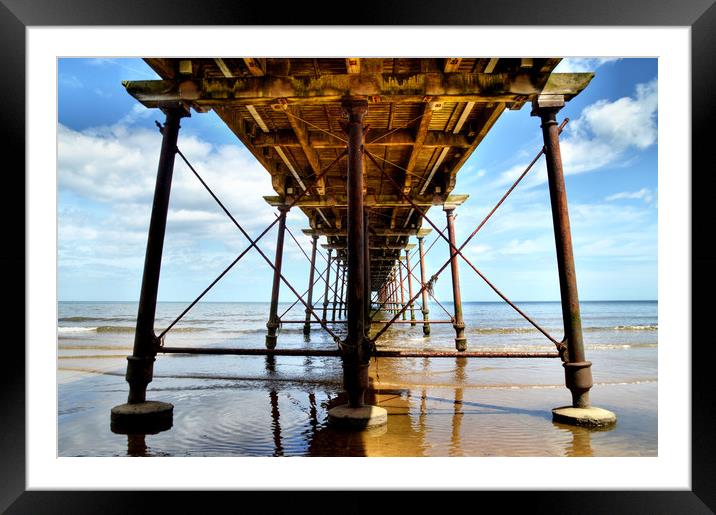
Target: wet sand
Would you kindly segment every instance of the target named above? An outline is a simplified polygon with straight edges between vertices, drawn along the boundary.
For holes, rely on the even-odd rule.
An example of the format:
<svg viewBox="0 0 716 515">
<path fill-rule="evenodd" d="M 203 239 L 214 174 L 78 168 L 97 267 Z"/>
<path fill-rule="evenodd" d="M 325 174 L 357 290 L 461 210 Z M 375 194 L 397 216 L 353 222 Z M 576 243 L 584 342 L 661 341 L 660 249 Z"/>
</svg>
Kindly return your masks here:
<svg viewBox="0 0 716 515">
<path fill-rule="evenodd" d="M 598 431 L 552 423 L 550 409 L 570 403 L 559 359 L 465 359 L 385 358 L 370 361 L 371 386 L 367 400 L 388 409 L 389 420 L 386 428 L 365 432 L 340 431 L 327 426 L 327 410 L 343 401 L 340 360 L 333 358 L 211 356 L 160 355 L 155 365 L 155 378 L 148 388 L 148 399 L 174 403 L 174 425 L 170 430 L 154 435 L 121 435 L 110 432 L 110 408 L 126 401 L 127 385 L 124 379 L 125 358 L 130 349 L 125 345 L 60 346 L 58 363 L 59 403 L 59 455 L 64 456 L 549 456 L 657 456 L 657 376 L 638 364 L 657 349 L 620 350 L 619 360 L 625 364 L 617 374 L 611 366 L 615 351 L 592 351 L 588 357 L 594 364 L 593 404 L 617 413 L 619 423 L 609 431 Z"/>
</svg>

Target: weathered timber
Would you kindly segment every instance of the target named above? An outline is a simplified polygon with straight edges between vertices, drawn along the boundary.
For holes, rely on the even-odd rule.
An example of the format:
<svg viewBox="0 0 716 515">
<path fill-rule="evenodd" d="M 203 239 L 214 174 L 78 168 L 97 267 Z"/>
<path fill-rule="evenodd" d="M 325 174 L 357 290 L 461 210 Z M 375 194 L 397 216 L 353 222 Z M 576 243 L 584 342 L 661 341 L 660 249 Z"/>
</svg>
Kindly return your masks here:
<svg viewBox="0 0 716 515">
<path fill-rule="evenodd" d="M 512 102 L 544 93 L 564 95 L 567 100 L 581 92 L 593 78 L 593 73 L 565 73 L 519 72 L 511 73 L 473 74 L 461 74 L 425 73 L 398 75 L 333 74 L 316 77 L 292 76 L 274 76 L 231 78 L 214 78 L 177 80 L 124 81 L 123 84 L 129 93 L 147 107 L 156 107 L 167 101 L 181 101 L 210 107 L 215 105 L 226 107 L 251 104 L 251 105 L 274 104 L 280 98 L 291 104 L 322 104 L 328 102 L 340 102 L 347 97 L 379 97 L 384 102 L 423 102 L 426 96 L 433 101 L 467 102 Z"/>
<path fill-rule="evenodd" d="M 413 146 L 417 144 L 414 131 L 407 129 L 392 130 L 384 129 L 371 129 L 365 145 L 369 148 L 384 147 L 398 147 Z M 299 147 L 303 148 L 304 144 L 299 139 L 293 130 L 280 129 L 268 133 L 264 132 L 256 134 L 251 140 L 251 144 L 255 147 L 272 147 L 278 145 L 285 147 Z M 445 147 L 468 148 L 472 145 L 472 139 L 463 134 L 453 133 L 447 133 L 435 130 L 427 132 L 421 143 L 423 148 Z M 345 143 L 335 137 L 322 132 L 312 132 L 307 137 L 306 143 L 313 149 L 345 149 Z"/>
</svg>

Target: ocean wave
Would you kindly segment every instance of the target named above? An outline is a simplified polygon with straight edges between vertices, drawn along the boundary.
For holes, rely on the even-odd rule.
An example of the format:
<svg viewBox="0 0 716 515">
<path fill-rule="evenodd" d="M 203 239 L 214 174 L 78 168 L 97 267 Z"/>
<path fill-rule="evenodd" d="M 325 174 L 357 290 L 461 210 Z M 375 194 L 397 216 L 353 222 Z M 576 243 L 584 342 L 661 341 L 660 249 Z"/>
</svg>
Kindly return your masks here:
<svg viewBox="0 0 716 515">
<path fill-rule="evenodd" d="M 527 334 L 540 332 L 536 328 L 530 327 L 468 327 L 466 331 L 479 334 Z M 620 331 L 658 331 L 658 325 L 654 324 L 650 325 L 629 325 L 607 326 L 600 326 L 584 327 L 582 331 L 589 332 Z M 547 328 L 546 331 L 554 333 L 559 332 L 562 328 Z"/>
<path fill-rule="evenodd" d="M 58 332 L 61 333 L 78 333 L 94 331 L 96 330 L 96 327 L 58 327 Z"/>
<path fill-rule="evenodd" d="M 137 318 L 133 317 L 118 317 L 106 316 L 102 317 L 80 316 L 70 316 L 66 317 L 62 317 L 58 318 L 58 322 L 95 322 L 99 321 L 116 322 L 135 322 Z"/>
<path fill-rule="evenodd" d="M 105 326 L 87 327 L 65 326 L 61 326 L 57 328 L 59 333 L 83 333 L 87 332 L 106 333 L 133 333 L 137 329 L 133 326 Z M 208 331 L 208 328 L 198 327 L 176 327 L 171 330 L 173 332 L 195 332 Z"/>
<path fill-rule="evenodd" d="M 649 331 L 653 330 L 654 331 L 658 330 L 658 325 L 654 324 L 655 325 L 629 325 L 625 326 L 621 325 L 613 328 L 614 330 L 637 331 Z"/>
<path fill-rule="evenodd" d="M 585 343 L 585 348 L 589 350 L 610 350 L 619 349 L 642 348 L 657 348 L 659 344 L 655 343 L 632 343 L 620 344 L 616 343 L 612 344 L 593 344 Z"/>
</svg>

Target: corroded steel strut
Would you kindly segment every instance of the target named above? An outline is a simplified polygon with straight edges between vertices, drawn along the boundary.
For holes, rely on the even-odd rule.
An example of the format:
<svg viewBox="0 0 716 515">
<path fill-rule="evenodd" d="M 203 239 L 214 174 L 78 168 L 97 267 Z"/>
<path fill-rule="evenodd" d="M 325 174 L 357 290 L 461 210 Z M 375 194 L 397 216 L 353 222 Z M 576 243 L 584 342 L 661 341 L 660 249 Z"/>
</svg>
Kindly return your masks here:
<svg viewBox="0 0 716 515">
<path fill-rule="evenodd" d="M 404 280 L 403 276 L 402 267 L 399 265 L 398 270 L 399 287 L 400 297 L 400 301 L 401 305 L 405 306 L 404 289 Z M 406 320 L 406 313 L 403 309 L 402 320 Z M 397 260 L 400 262 L 400 259 Z"/>
<path fill-rule="evenodd" d="M 286 223 L 286 215 L 288 211 L 287 206 L 279 206 L 280 218 L 279 222 L 277 240 L 274 264 L 274 273 L 269 313 L 269 319 L 266 325 L 268 330 L 265 340 L 266 347 L 271 349 L 275 348 L 277 340 L 277 331 L 280 325 L 280 322 L 277 315 L 281 272 L 283 257 L 283 251 Z"/>
<path fill-rule="evenodd" d="M 445 210 L 447 217 L 449 240 L 451 248 L 450 253 L 453 296 L 454 316 L 454 322 L 453 326 L 456 333 L 455 342 L 456 349 L 460 351 L 466 350 L 467 346 L 467 340 L 464 335 L 465 325 L 463 320 L 458 261 L 456 253 L 454 219 L 454 208 L 446 206 Z"/>
<path fill-rule="evenodd" d="M 257 243 L 275 224 L 279 222 L 280 218 L 276 218 L 255 240 L 252 240 L 220 201 L 177 147 L 176 152 L 183 160 L 192 172 L 198 179 L 231 220 L 239 227 L 250 242 L 250 244 L 190 305 L 157 337 L 157 344 L 159 347 L 164 336 L 218 281 L 223 276 L 252 248 L 256 248 L 273 269 L 275 268 L 268 258 L 263 253 L 258 247 Z M 337 157 L 315 177 L 314 181 L 318 181 L 339 161 L 348 154 L 344 152 Z M 308 191 L 308 188 L 297 195 L 292 201 L 287 204 L 287 209 L 289 209 L 299 202 Z M 296 291 L 281 274 L 281 279 L 285 282 L 297 297 L 299 295 Z M 335 339 L 337 339 L 336 335 L 322 323 L 322 327 Z M 310 314 L 320 321 L 320 319 L 312 309 Z M 307 307 L 305 301 L 299 296 L 302 303 Z"/>
<path fill-rule="evenodd" d="M 462 250 L 484 225 L 509 194 L 526 175 L 544 150 L 543 148 L 538 155 L 525 170 L 493 209 L 459 248 L 447 238 L 425 214 L 424 210 L 415 204 L 410 197 L 403 193 L 394 179 L 381 170 L 381 173 L 399 189 L 399 191 L 413 207 L 437 232 L 444 240 L 448 242 L 450 249 L 460 256 L 475 270 L 477 270 L 462 253 Z M 541 332 L 556 345 L 561 352 L 564 344 L 556 340 L 535 322 L 525 314 L 490 283 L 486 281 L 486 283 L 512 307 L 530 323 Z M 451 263 L 452 257 L 444 263 L 437 273 L 432 276 L 431 282 L 435 278 Z M 375 342 L 387 329 L 391 324 L 387 324 L 372 338 Z M 370 152 L 365 152 L 378 168 L 380 168 L 374 157 Z M 401 315 L 397 313 L 390 322 L 392 323 Z M 428 286 L 423 285 L 415 298 Z M 481 278 L 485 279 L 483 275 L 479 274 Z"/>
<path fill-rule="evenodd" d="M 328 291 L 330 287 L 331 257 L 332 251 L 329 247 L 328 252 L 328 256 L 325 275 L 325 285 L 323 299 L 323 303 L 322 322 L 325 324 L 327 320 L 327 312 L 329 300 L 328 299 Z"/>
<path fill-rule="evenodd" d="M 313 309 L 313 291 L 315 271 L 315 264 L 317 249 L 317 244 L 318 236 L 314 235 L 312 237 L 312 246 L 310 262 L 309 283 L 307 304 Z M 310 334 L 311 325 L 310 324 L 310 312 L 307 308 L 306 313 L 305 322 L 303 331 L 304 335 Z"/>
<path fill-rule="evenodd" d="M 408 249 L 406 249 L 405 252 L 406 265 L 408 284 L 408 292 L 409 298 L 412 298 L 413 294 L 412 277 L 412 273 L 410 265 L 409 255 L 410 253 Z M 410 314 L 411 326 L 416 326 L 415 319 L 416 321 L 415 315 L 414 304 L 412 301 L 410 304 Z"/>
<path fill-rule="evenodd" d="M 157 338 L 154 333 L 154 327 L 161 262 L 176 150 L 176 146 L 181 118 L 188 115 L 187 111 L 182 107 L 165 108 L 166 119 L 164 126 L 160 128 L 162 139 L 152 210 L 149 227 L 133 349 L 132 355 L 127 358 L 126 380 L 129 384 L 128 403 L 133 404 L 145 402 L 147 385 L 153 380 L 153 364 L 156 356 Z"/>
<path fill-rule="evenodd" d="M 365 128 L 363 120 L 367 110 L 367 100 L 348 100 L 343 103 L 343 108 L 349 117 L 346 128 L 348 135 L 348 152 L 347 195 L 348 199 L 347 218 L 348 245 L 347 252 L 348 266 L 347 305 L 347 338 L 341 343 L 344 377 L 344 387 L 348 395 L 348 405 L 353 408 L 363 406 L 365 389 L 368 385 L 368 366 L 373 343 L 367 337 L 365 314 L 365 296 L 370 294 L 364 290 L 366 285 L 365 242 L 363 188 L 364 158 L 364 144 Z"/>
<path fill-rule="evenodd" d="M 396 349 L 378 349 L 373 352 L 376 357 L 396 358 L 419 357 L 450 358 L 559 358 L 559 354 L 552 352 L 478 351 L 443 351 Z M 273 349 L 251 348 L 182 347 L 163 347 L 157 352 L 169 354 L 190 354 L 268 356 L 312 356 L 335 357 L 341 356 L 341 351 L 330 349 Z"/>
<path fill-rule="evenodd" d="M 573 253 L 566 190 L 560 150 L 559 135 L 560 131 L 556 119 L 556 114 L 564 104 L 563 99 L 555 103 L 554 99 L 538 97 L 533 103 L 533 115 L 540 116 L 544 143 L 555 239 L 560 286 L 562 312 L 567 352 L 563 354 L 566 386 L 571 391 L 574 407 L 585 408 L 590 406 L 589 391 L 593 384 L 590 362 L 586 360 L 583 346 L 581 320 Z"/>
<path fill-rule="evenodd" d="M 427 302 L 427 295 L 428 293 L 426 280 L 425 257 L 423 241 L 424 237 L 420 236 L 418 238 L 419 250 L 418 248 L 419 254 L 420 272 L 421 276 L 420 278 L 421 288 L 419 294 L 422 294 L 423 334 L 426 336 L 430 335 L 429 312 L 429 308 Z M 411 294 L 411 298 L 417 298 L 418 294 L 413 297 Z"/>
</svg>

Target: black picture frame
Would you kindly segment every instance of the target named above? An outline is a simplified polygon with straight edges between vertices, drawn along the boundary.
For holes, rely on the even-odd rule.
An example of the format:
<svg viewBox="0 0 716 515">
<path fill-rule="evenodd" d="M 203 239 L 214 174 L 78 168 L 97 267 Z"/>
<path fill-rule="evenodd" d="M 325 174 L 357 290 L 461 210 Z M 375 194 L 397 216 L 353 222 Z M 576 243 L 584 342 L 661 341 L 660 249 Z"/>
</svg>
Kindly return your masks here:
<svg viewBox="0 0 716 515">
<path fill-rule="evenodd" d="M 25 359 L 24 352 L 25 284 L 20 268 L 31 274 L 25 265 L 25 246 L 24 203 L 24 168 L 25 116 L 25 69 L 25 30 L 27 26 L 148 25 L 432 25 L 685 26 L 691 27 L 692 75 L 691 105 L 688 98 L 669 99 L 692 112 L 692 170 L 681 172 L 692 184 L 692 246 L 690 250 L 692 259 L 692 334 L 684 327 L 685 352 L 691 342 L 692 372 L 692 486 L 690 491 L 585 491 L 479 492 L 481 504 L 493 500 L 512 509 L 557 513 L 716 513 L 716 454 L 714 446 L 716 424 L 711 367 L 716 361 L 715 345 L 705 330 L 710 314 L 710 295 L 715 285 L 716 252 L 709 241 L 714 174 L 710 156 L 714 138 L 714 115 L 716 108 L 716 8 L 713 0 L 537 0 L 532 2 L 476 0 L 366 2 L 356 5 L 298 2 L 279 7 L 269 2 L 162 0 L 0 0 L 0 61 L 5 72 L 0 84 L 3 103 L 0 115 L 4 161 L 15 158 L 15 164 L 4 169 L 3 187 L 10 200 L 0 203 L 6 243 L 0 251 L 0 261 L 7 302 L 5 313 L 15 331 L 3 344 L 0 398 L 0 511 L 10 514 L 91 513 L 207 512 L 207 506 L 249 507 L 251 502 L 266 502 L 266 493 L 226 492 L 25 491 Z M 349 512 L 373 510 L 375 495 L 352 494 Z M 297 507 L 310 492 L 293 492 L 286 496 L 271 492 L 271 507 L 286 501 Z M 424 504 L 426 493 L 413 492 L 402 500 L 404 510 Z"/>
</svg>

